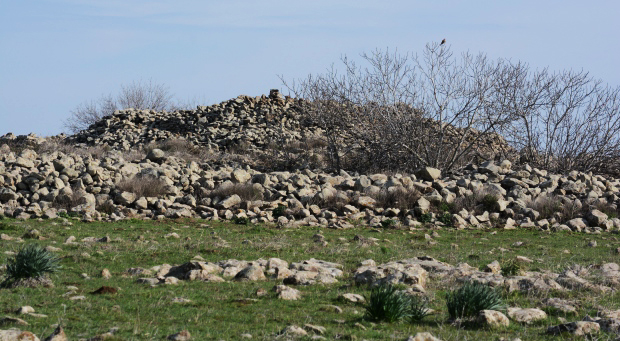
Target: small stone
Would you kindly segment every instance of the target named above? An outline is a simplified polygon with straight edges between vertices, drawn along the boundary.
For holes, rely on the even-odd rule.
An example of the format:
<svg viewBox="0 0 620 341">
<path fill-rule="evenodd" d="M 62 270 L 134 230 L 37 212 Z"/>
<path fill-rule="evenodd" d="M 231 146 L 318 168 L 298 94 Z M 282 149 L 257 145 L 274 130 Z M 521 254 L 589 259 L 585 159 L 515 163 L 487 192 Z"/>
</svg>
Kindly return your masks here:
<svg viewBox="0 0 620 341">
<path fill-rule="evenodd" d="M 309 334 L 305 331 L 305 330 L 300 327 L 295 325 L 290 325 L 292 326 L 288 326 L 279 333 L 281 334 L 290 335 L 301 336 L 305 336 Z"/>
<path fill-rule="evenodd" d="M 336 313 L 340 314 L 344 312 L 343 311 L 339 306 L 333 305 L 323 305 L 319 310 L 323 311 Z"/>
<path fill-rule="evenodd" d="M 34 313 L 35 311 L 33 307 L 29 306 L 22 306 L 15 312 L 18 314 L 25 314 Z"/>
<path fill-rule="evenodd" d="M 179 279 L 175 277 L 166 277 L 164 281 L 164 284 L 171 285 L 177 285 L 179 283 Z"/>
<path fill-rule="evenodd" d="M 301 293 L 299 290 L 289 287 L 285 285 L 278 285 L 273 288 L 273 289 L 277 294 L 279 299 L 288 300 L 299 300 L 301 297 Z"/>
<path fill-rule="evenodd" d="M 509 319 L 502 313 L 498 311 L 490 310 L 482 310 L 478 316 L 478 322 L 482 324 L 486 325 L 490 327 L 505 327 L 509 326 Z"/>
<path fill-rule="evenodd" d="M 45 341 L 67 341 L 68 339 L 62 327 L 59 325 L 50 336 L 43 340 Z"/>
<path fill-rule="evenodd" d="M 325 333 L 326 332 L 326 328 L 321 326 L 318 326 L 310 324 L 305 324 L 304 327 L 307 331 L 310 331 L 316 334 L 320 334 L 321 335 Z"/>
<path fill-rule="evenodd" d="M 101 273 L 102 278 L 106 279 L 110 279 L 112 276 L 110 272 L 107 268 L 104 268 Z"/>
<path fill-rule="evenodd" d="M 191 340 L 191 335 L 188 330 L 184 330 L 175 334 L 170 335 L 166 338 L 169 340 L 176 341 L 186 341 Z"/>
<path fill-rule="evenodd" d="M 365 298 L 362 295 L 350 293 L 344 293 L 346 294 L 341 294 L 339 297 L 339 299 L 355 303 L 363 303 L 365 302 Z"/>
<path fill-rule="evenodd" d="M 552 326 L 547 329 L 547 333 L 555 335 L 566 333 L 572 334 L 578 336 L 583 336 L 595 334 L 599 333 L 600 329 L 600 325 L 595 322 L 578 321 L 576 322 L 567 323 L 555 326 Z"/>
<path fill-rule="evenodd" d="M 523 323 L 529 324 L 536 321 L 543 320 L 547 318 L 547 314 L 543 311 L 539 309 L 535 308 L 531 308 L 525 309 L 508 307 L 507 309 L 507 313 L 510 318 L 518 322 Z"/>
<path fill-rule="evenodd" d="M 11 325 L 20 325 L 25 326 L 29 325 L 27 322 L 21 319 L 13 317 L 6 316 L 0 319 L 0 326 Z"/>
<path fill-rule="evenodd" d="M 442 341 L 438 338 L 434 337 L 431 333 L 427 332 L 420 332 L 413 336 L 409 336 L 406 341 Z"/>
</svg>

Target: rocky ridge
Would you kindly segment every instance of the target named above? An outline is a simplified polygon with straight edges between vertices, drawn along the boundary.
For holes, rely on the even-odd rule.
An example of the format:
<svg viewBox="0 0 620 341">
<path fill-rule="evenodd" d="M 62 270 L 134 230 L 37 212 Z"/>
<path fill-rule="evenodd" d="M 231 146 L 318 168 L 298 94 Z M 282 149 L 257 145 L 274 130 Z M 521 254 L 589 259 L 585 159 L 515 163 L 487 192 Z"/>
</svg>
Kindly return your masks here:
<svg viewBox="0 0 620 341">
<path fill-rule="evenodd" d="M 492 161 L 470 166 L 459 172 L 443 176 L 439 170 L 424 167 L 413 174 L 377 174 L 363 175 L 346 173 L 332 174 L 306 169 L 293 172 L 260 172 L 247 167 L 239 168 L 187 161 L 168 156 L 162 150 L 154 150 L 142 160 L 130 162 L 114 151 L 101 159 L 58 152 L 39 154 L 28 148 L 17 154 L 10 152 L 0 156 L 0 213 L 6 216 L 24 219 L 35 218 L 54 218 L 60 213 L 67 213 L 85 220 L 114 220 L 130 218 L 153 219 L 195 217 L 213 220 L 225 219 L 248 223 L 273 223 L 283 226 L 318 225 L 339 228 L 353 227 L 352 221 L 374 226 L 397 226 L 415 228 L 429 223 L 434 227 L 451 226 L 457 228 L 501 227 L 507 229 L 519 227 L 596 233 L 620 228 L 620 220 L 613 215 L 618 212 L 620 180 L 586 173 L 572 172 L 566 175 L 552 174 L 526 165 L 515 170 L 507 160 L 497 164 Z"/>
</svg>

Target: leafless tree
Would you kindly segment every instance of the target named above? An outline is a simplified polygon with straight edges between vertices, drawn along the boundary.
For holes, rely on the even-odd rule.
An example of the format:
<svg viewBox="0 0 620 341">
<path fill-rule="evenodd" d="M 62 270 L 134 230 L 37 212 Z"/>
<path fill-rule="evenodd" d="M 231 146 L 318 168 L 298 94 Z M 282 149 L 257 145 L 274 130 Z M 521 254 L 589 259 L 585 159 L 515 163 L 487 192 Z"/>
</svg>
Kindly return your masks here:
<svg viewBox="0 0 620 341">
<path fill-rule="evenodd" d="M 617 159 L 620 154 L 620 88 L 614 88 L 590 77 L 586 71 L 565 71 L 550 73 L 546 70 L 527 72 L 524 82 L 513 88 L 511 93 L 506 96 L 507 100 L 519 113 L 511 132 L 505 132 L 519 147 L 525 160 L 543 168 L 559 172 L 571 170 L 589 171 L 620 172 Z"/>
<path fill-rule="evenodd" d="M 510 113 L 497 112 L 495 100 L 498 96 L 500 80 L 509 81 L 511 65 L 500 60 L 491 62 L 483 55 L 473 56 L 465 53 L 461 58 L 454 58 L 449 48 L 436 43 L 427 45 L 422 56 L 403 55 L 393 52 L 376 50 L 370 54 L 363 54 L 362 59 L 368 66 L 360 67 L 346 57 L 342 59 L 345 69 L 341 75 L 333 68 L 323 75 L 311 75 L 305 79 L 291 84 L 283 83 L 297 96 L 307 99 L 305 115 L 325 130 L 333 168 L 343 167 L 342 158 L 348 159 L 347 166 L 357 169 L 409 170 L 422 166 L 430 166 L 448 170 L 470 159 L 480 142 L 493 135 L 496 130 L 510 122 Z"/>
<path fill-rule="evenodd" d="M 79 105 L 72 111 L 70 116 L 64 123 L 66 129 L 73 133 L 85 129 L 103 117 L 113 114 L 115 110 L 122 109 L 152 109 L 158 111 L 179 109 L 179 107 L 173 103 L 173 97 L 169 90 L 168 86 L 148 80 L 149 81 L 135 81 L 128 85 L 122 85 L 119 94 L 115 97 L 111 95 L 105 95 L 96 101 L 85 102 Z"/>
<path fill-rule="evenodd" d="M 620 174 L 620 88 L 606 85 L 582 71 L 551 72 L 547 69 L 533 70 L 525 63 L 500 59 L 491 60 L 483 54 L 474 55 L 467 53 L 455 58 L 448 46 L 432 43 L 427 45 L 421 55 L 401 54 L 378 50 L 362 56 L 363 68 L 346 57 L 342 58 L 343 71 L 339 72 L 333 67 L 325 73 L 288 83 L 281 77 L 284 84 L 295 96 L 307 99 L 303 107 L 304 115 L 313 123 L 323 128 L 328 148 L 328 155 L 333 169 L 348 168 L 359 170 L 409 170 L 424 166 L 450 170 L 473 161 L 520 154 L 521 160 L 546 169 L 559 172 L 571 170 L 596 171 Z"/>
</svg>

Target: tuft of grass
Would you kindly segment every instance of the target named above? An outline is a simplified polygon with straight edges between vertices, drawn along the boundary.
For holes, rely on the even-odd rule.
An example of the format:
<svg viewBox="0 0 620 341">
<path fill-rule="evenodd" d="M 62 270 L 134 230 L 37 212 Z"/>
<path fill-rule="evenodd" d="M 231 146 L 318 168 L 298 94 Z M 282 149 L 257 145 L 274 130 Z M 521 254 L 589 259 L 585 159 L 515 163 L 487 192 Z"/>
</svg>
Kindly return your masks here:
<svg viewBox="0 0 620 341">
<path fill-rule="evenodd" d="M 392 219 L 387 219 L 382 221 L 381 222 L 381 227 L 386 229 L 389 228 L 390 228 L 396 225 L 396 221 Z"/>
<path fill-rule="evenodd" d="M 524 274 L 525 272 L 525 267 L 523 263 L 513 258 L 501 264 L 501 272 L 503 276 L 519 276 Z"/>
<path fill-rule="evenodd" d="M 477 316 L 480 311 L 485 310 L 503 310 L 504 306 L 500 293 L 487 285 L 477 282 L 468 282 L 459 288 L 448 293 L 446 297 L 446 303 L 450 319 L 455 320 L 461 318 L 471 318 Z"/>
<path fill-rule="evenodd" d="M 419 322 L 425 317 L 429 315 L 430 311 L 428 307 L 428 302 L 425 298 L 418 296 L 410 296 L 409 315 L 409 321 L 412 323 Z"/>
<path fill-rule="evenodd" d="M 418 219 L 421 223 L 430 223 L 432 220 L 432 214 L 430 213 L 425 213 L 421 215 L 420 216 Z"/>
<path fill-rule="evenodd" d="M 498 197 L 492 194 L 487 194 L 481 199 L 480 203 L 484 208 L 487 211 L 493 211 L 497 205 L 498 203 Z"/>
<path fill-rule="evenodd" d="M 285 215 L 285 214 L 287 207 L 284 205 L 279 204 L 274 210 L 273 208 L 272 214 L 274 218 L 277 218 L 281 216 Z"/>
<path fill-rule="evenodd" d="M 438 216 L 437 220 L 447 226 L 451 226 L 452 224 L 452 214 L 448 212 L 446 212 Z"/>
<path fill-rule="evenodd" d="M 251 220 L 247 217 L 235 217 L 233 220 L 234 223 L 240 225 L 248 225 L 250 221 Z"/>
<path fill-rule="evenodd" d="M 410 298 L 395 287 L 391 285 L 381 285 L 371 289 L 370 297 L 366 299 L 367 301 L 365 318 L 375 321 L 395 322 L 410 316 Z"/>
<path fill-rule="evenodd" d="M 47 274 L 55 272 L 61 268 L 59 264 L 60 260 L 43 248 L 35 244 L 28 244 L 19 250 L 19 252 L 12 258 L 8 260 L 6 270 L 6 278 L 5 283 L 21 279 L 38 278 L 42 277 Z"/>
</svg>

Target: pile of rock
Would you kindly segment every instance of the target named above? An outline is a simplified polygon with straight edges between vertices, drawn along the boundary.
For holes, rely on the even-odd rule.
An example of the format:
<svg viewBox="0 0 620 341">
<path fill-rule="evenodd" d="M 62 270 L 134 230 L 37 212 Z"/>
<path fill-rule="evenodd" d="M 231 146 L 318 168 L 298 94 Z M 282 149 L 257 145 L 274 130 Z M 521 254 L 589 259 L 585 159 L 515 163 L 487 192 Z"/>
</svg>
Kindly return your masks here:
<svg viewBox="0 0 620 341">
<path fill-rule="evenodd" d="M 282 144 L 308 138 L 321 133 L 319 129 L 304 123 L 298 108 L 299 100 L 283 96 L 273 89 L 269 96 L 252 97 L 243 95 L 221 103 L 209 106 L 200 106 L 195 110 L 184 110 L 171 112 L 148 110 L 118 110 L 111 116 L 104 117 L 87 129 L 67 138 L 66 142 L 72 143 L 101 146 L 105 145 L 117 150 L 127 150 L 172 138 L 182 138 L 194 145 L 213 150 L 225 150 L 236 145 L 242 145 L 248 148 L 262 148 L 271 142 Z"/>
<path fill-rule="evenodd" d="M 198 280 L 209 282 L 224 282 L 226 278 L 236 281 L 258 281 L 270 279 L 282 280 L 284 284 L 295 285 L 330 284 L 338 282 L 337 278 L 343 276 L 342 265 L 325 261 L 313 259 L 291 264 L 278 258 L 271 258 L 266 260 L 260 259 L 252 262 L 232 259 L 214 263 L 195 260 L 176 266 L 165 264 L 148 269 L 138 268 L 127 269 L 127 274 L 145 276 L 151 275 L 155 277 L 140 277 L 137 282 L 154 285 L 161 284 L 175 284 L 180 280 L 187 280 L 191 281 Z"/>
<path fill-rule="evenodd" d="M 121 153 L 111 153 L 105 158 L 95 159 L 91 156 L 68 155 L 58 152 L 38 154 L 32 150 L 24 149 L 18 154 L 11 152 L 0 155 L 0 214 L 18 218 L 54 218 L 64 209 L 86 220 L 115 220 L 127 218 L 159 219 L 166 218 L 197 217 L 214 220 L 223 219 L 256 223 L 275 223 L 283 226 L 318 225 L 340 228 L 352 227 L 351 220 L 374 226 L 393 226 L 417 227 L 429 222 L 436 226 L 452 226 L 457 228 L 502 227 L 508 229 L 518 227 L 595 232 L 620 228 L 620 219 L 609 216 L 601 210 L 618 210 L 620 180 L 596 175 L 574 172 L 567 175 L 552 174 L 529 166 L 513 169 L 509 160 L 496 164 L 491 161 L 478 165 L 470 165 L 462 171 L 443 176 L 439 170 L 431 168 L 419 169 L 415 174 L 371 175 L 348 174 L 345 170 L 335 175 L 307 169 L 291 172 L 275 172 L 263 173 L 250 168 L 216 167 L 209 163 L 186 162 L 156 149 L 142 160 L 131 162 L 125 160 Z M 444 213 L 438 211 L 441 202 L 449 205 L 473 198 L 484 198 L 483 194 L 491 195 L 491 199 L 480 205 Z M 410 202 L 378 202 L 379 198 L 396 193 L 408 193 Z M 545 217 L 535 210 L 537 204 L 559 211 Z M 564 210 L 571 206 L 570 217 Z"/>
</svg>

